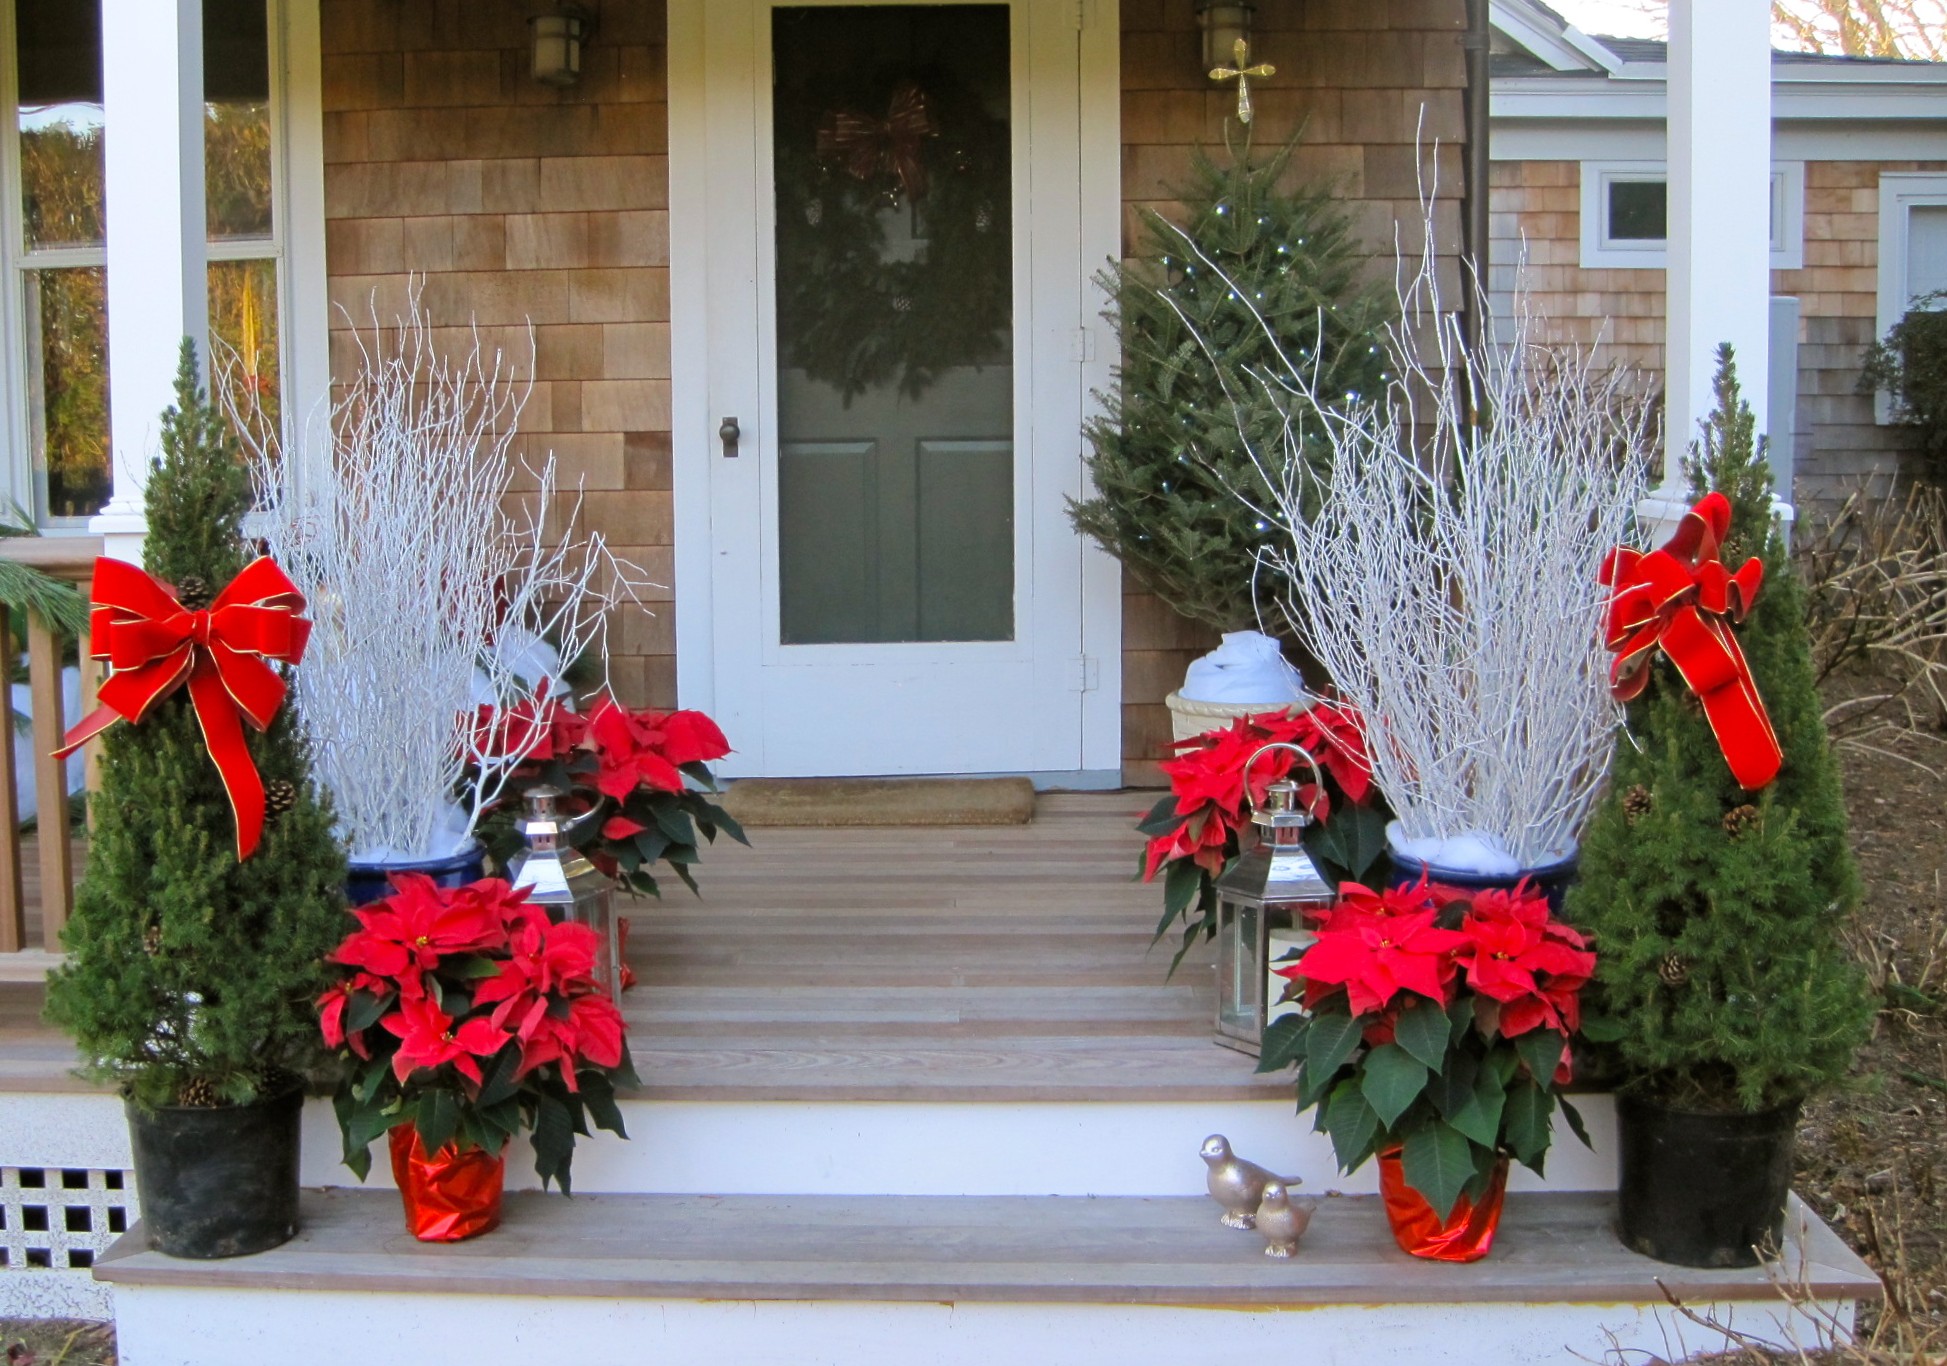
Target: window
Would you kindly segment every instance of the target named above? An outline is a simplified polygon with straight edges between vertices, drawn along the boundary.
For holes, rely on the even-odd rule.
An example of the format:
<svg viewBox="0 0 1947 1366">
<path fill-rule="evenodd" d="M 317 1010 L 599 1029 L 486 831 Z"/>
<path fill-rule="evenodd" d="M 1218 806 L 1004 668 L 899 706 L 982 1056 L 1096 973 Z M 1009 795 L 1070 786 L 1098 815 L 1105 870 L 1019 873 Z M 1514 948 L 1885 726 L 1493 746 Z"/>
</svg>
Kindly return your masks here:
<svg viewBox="0 0 1947 1366">
<path fill-rule="evenodd" d="M 109 436 L 103 205 L 105 128 L 99 4 L 68 0 L 0 0 L 0 24 L 10 17 L 10 50 L 0 68 L 15 133 L 5 222 L 14 362 L 7 379 L 21 394 L 11 445 L 26 452 L 4 482 L 41 523 L 54 527 L 80 525 L 108 501 L 112 488 Z M 268 0 L 203 0 L 210 309 L 213 369 L 243 406 L 277 423 L 281 388 L 280 234 Z"/>
<path fill-rule="evenodd" d="M 1665 162 L 1581 162 L 1581 265 L 1585 268 L 1661 268 L 1667 264 L 1668 183 Z M 1792 270 L 1802 266 L 1804 177 L 1803 162 L 1774 163 L 1771 179 L 1770 215 L 1772 267 Z"/>
<path fill-rule="evenodd" d="M 1909 309 L 1914 301 L 1947 289 L 1947 173 L 1881 173 L 1880 186 L 1876 336 L 1881 338 Z M 1892 415 L 1887 397 L 1881 394 L 1877 414 L 1880 422 L 1889 421 Z M 1947 308 L 1947 299 L 1934 299 L 1931 308 Z"/>
</svg>

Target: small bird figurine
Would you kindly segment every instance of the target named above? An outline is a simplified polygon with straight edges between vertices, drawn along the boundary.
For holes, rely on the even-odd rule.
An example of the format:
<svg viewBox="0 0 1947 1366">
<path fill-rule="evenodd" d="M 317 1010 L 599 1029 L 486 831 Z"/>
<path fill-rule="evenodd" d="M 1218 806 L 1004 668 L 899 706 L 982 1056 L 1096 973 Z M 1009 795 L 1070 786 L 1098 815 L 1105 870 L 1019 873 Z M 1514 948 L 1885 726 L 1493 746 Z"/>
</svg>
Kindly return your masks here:
<svg viewBox="0 0 1947 1366">
<path fill-rule="evenodd" d="M 1229 1228 L 1250 1229 L 1255 1227 L 1255 1216 L 1267 1183 L 1281 1180 L 1275 1174 L 1234 1154 L 1225 1135 L 1211 1135 L 1204 1142 L 1199 1153 L 1207 1166 L 1207 1187 L 1209 1194 L 1226 1210 L 1219 1222 Z"/>
<path fill-rule="evenodd" d="M 1265 1256 L 1282 1259 L 1289 1258 L 1295 1253 L 1316 1207 L 1313 1201 L 1291 1201 L 1285 1183 L 1274 1180 L 1265 1184 L 1262 1199 L 1255 1215 L 1255 1228 L 1266 1240 Z"/>
</svg>

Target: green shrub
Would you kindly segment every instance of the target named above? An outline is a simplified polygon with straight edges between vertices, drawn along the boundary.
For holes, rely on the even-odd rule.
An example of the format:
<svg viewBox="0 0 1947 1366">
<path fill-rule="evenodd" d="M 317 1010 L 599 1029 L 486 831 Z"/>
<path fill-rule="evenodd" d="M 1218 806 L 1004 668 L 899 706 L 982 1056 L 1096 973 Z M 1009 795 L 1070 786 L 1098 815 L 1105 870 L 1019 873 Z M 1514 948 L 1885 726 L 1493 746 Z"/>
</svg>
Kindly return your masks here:
<svg viewBox="0 0 1947 1366">
<path fill-rule="evenodd" d="M 93 801 L 97 820 L 87 870 L 63 937 L 69 959 L 48 981 L 48 1015 L 76 1036 L 87 1076 L 120 1086 L 144 1104 L 247 1103 L 324 1056 L 312 1003 L 330 981 L 324 961 L 351 923 L 344 910 L 345 863 L 287 705 L 263 735 L 245 729 L 251 756 L 267 786 L 282 780 L 296 788 L 295 806 L 267 820 L 260 849 L 246 861 L 237 858 L 235 820 L 185 689 L 177 689 L 137 724 L 120 722 L 103 736 L 101 789 Z M 162 448 L 148 484 L 144 568 L 179 587 L 193 577 L 218 592 L 247 562 L 240 528 L 252 491 L 230 431 L 197 382 L 193 348 L 185 342 L 175 405 L 162 418 Z"/>
<path fill-rule="evenodd" d="M 1140 259 L 1105 271 L 1099 282 L 1115 301 L 1109 316 L 1118 329 L 1122 364 L 1105 413 L 1086 428 L 1094 496 L 1070 507 L 1075 526 L 1122 562 L 1132 577 L 1182 615 L 1226 631 L 1258 626 L 1258 603 L 1271 607 L 1283 597 L 1255 556 L 1273 533 L 1237 492 L 1264 508 L 1273 502 L 1249 450 L 1280 450 L 1287 405 L 1274 402 L 1259 375 L 1285 373 L 1278 351 L 1316 378 L 1323 393 L 1378 393 L 1386 380 L 1380 330 L 1386 316 L 1379 291 L 1360 280 L 1361 250 L 1329 184 L 1280 188 L 1294 148 L 1290 146 L 1253 165 L 1248 147 L 1222 165 L 1199 152 L 1189 185 L 1175 192 L 1189 214 L 1182 231 L 1148 212 Z M 1321 471 L 1330 457 L 1322 441 L 1303 452 Z"/>
<path fill-rule="evenodd" d="M 1715 411 L 1692 473 L 1696 496 L 1714 488 L 1728 497 L 1734 511 L 1722 558 L 1733 569 L 1752 553 L 1764 560 L 1764 584 L 1738 636 L 1784 753 L 1776 780 L 1755 793 L 1739 786 L 1698 703 L 1667 658 L 1658 658 L 1648 690 L 1631 705 L 1606 794 L 1582 843 L 1581 881 L 1568 893 L 1566 918 L 1592 934 L 1598 957 L 1593 1003 L 1620 1036 L 1613 1045 L 1622 1085 L 1679 1108 L 1756 1111 L 1803 1098 L 1840 1080 L 1868 1030 L 1872 1012 L 1862 977 L 1839 935 L 1861 889 L 1848 845 L 1842 793 L 1823 722 L 1805 623 L 1805 594 L 1771 514 L 1771 478 L 1727 348 L 1720 354 Z"/>
<path fill-rule="evenodd" d="M 1869 348 L 1861 381 L 1862 391 L 1886 391 L 1893 398 L 1899 420 L 1918 429 L 1927 477 L 1935 483 L 1947 483 L 1947 291 L 1939 291 L 1916 299 L 1905 315 L 1890 329 L 1886 337 Z"/>
</svg>

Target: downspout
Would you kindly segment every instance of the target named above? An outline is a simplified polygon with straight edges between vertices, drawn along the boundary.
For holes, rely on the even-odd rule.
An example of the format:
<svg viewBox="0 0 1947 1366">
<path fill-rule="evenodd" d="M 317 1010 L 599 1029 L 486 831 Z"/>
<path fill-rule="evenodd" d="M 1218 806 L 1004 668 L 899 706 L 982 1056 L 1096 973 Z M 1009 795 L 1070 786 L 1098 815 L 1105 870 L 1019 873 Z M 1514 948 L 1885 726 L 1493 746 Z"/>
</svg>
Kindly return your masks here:
<svg viewBox="0 0 1947 1366">
<path fill-rule="evenodd" d="M 1463 259 L 1472 266 L 1465 274 L 1465 329 L 1470 349 L 1478 345 L 1484 334 L 1489 258 L 1490 71 L 1491 29 L 1490 0 L 1466 0 L 1467 29 L 1461 40 L 1465 55 L 1465 158 L 1466 178 L 1463 223 Z"/>
</svg>

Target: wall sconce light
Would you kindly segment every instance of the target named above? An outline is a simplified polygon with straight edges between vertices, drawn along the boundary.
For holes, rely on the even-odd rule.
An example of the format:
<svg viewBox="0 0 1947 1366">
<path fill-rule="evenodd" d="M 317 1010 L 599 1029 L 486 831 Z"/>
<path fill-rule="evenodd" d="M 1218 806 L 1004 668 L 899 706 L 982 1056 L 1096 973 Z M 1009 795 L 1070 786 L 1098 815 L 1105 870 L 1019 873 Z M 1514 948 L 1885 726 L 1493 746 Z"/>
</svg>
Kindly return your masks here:
<svg viewBox="0 0 1947 1366">
<path fill-rule="evenodd" d="M 1236 45 L 1241 40 L 1246 46 L 1247 55 L 1253 36 L 1255 5 L 1247 3 L 1225 3 L 1220 0 L 1200 0 L 1197 10 L 1198 23 L 1202 31 L 1202 68 L 1207 72 L 1232 66 Z"/>
<path fill-rule="evenodd" d="M 532 52 L 531 73 L 535 81 L 560 88 L 573 87 L 580 78 L 582 45 L 593 32 L 593 20 L 578 5 L 562 4 L 550 12 L 533 16 L 529 20 Z"/>
<path fill-rule="evenodd" d="M 1273 76 L 1277 68 L 1267 63 L 1251 64 L 1250 53 L 1255 6 L 1248 3 L 1222 3 L 1217 0 L 1200 0 L 1196 14 L 1201 28 L 1204 67 L 1213 81 L 1235 80 L 1237 84 L 1237 111 L 1239 122 L 1248 126 L 1252 121 L 1251 81 Z"/>
</svg>

